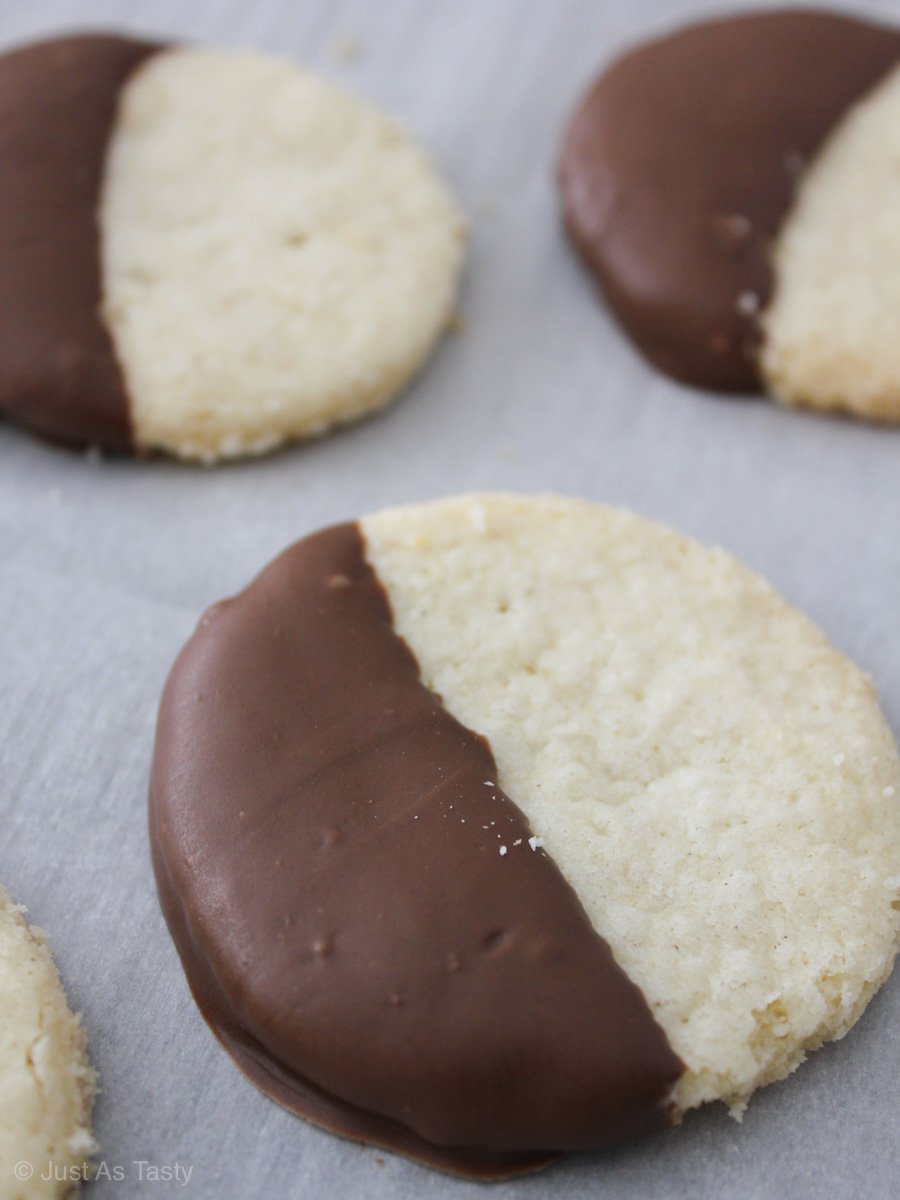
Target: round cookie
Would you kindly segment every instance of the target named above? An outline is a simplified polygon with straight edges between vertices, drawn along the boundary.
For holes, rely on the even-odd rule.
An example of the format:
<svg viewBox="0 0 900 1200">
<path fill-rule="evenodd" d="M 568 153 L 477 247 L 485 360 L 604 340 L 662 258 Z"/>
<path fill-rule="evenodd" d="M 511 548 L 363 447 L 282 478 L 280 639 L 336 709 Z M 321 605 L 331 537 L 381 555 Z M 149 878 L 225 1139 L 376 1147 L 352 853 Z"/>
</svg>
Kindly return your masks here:
<svg viewBox="0 0 900 1200">
<path fill-rule="evenodd" d="M 765 583 L 730 557 L 624 512 L 572 500 L 486 494 L 389 511 L 303 539 L 277 559 L 243 593 L 208 610 L 171 673 L 161 703 L 150 793 L 151 844 L 163 908 L 200 1010 L 243 1071 L 266 1093 L 319 1125 L 461 1174 L 487 1178 L 533 1169 L 562 1151 L 598 1148 L 676 1122 L 690 1107 L 721 1098 L 739 1115 L 754 1089 L 790 1073 L 811 1049 L 848 1031 L 893 965 L 900 921 L 900 762 L 869 680 Z"/>
<path fill-rule="evenodd" d="M 900 31 L 824 11 L 770 11 L 702 23 L 637 47 L 603 72 L 572 118 L 563 145 L 559 178 L 567 229 L 628 335 L 654 366 L 684 383 L 724 391 L 772 390 L 779 400 L 850 410 L 861 416 L 900 419 L 900 371 L 897 362 L 891 263 L 898 258 L 893 169 L 900 98 Z"/>
<path fill-rule="evenodd" d="M 0 888 L 0 1038 L 0 1196 L 7 1200 L 35 1200 L 68 1194 L 73 1182 L 84 1177 L 85 1164 L 97 1147 L 90 1131 L 90 1112 L 96 1077 L 87 1060 L 85 1034 L 79 1019 L 70 1012 L 62 985 L 42 931 L 27 926 L 20 907 Z"/>
<path fill-rule="evenodd" d="M 452 314 L 462 254 L 463 228 L 456 206 L 422 152 L 395 124 L 368 104 L 288 63 L 252 52 L 158 45 L 116 37 L 84 36 L 31 45 L 0 57 L 0 269 L 6 282 L 0 301 L 0 411 L 52 439 L 122 451 L 160 451 L 203 462 L 265 452 L 290 439 L 309 437 L 385 405 L 420 367 Z"/>
</svg>

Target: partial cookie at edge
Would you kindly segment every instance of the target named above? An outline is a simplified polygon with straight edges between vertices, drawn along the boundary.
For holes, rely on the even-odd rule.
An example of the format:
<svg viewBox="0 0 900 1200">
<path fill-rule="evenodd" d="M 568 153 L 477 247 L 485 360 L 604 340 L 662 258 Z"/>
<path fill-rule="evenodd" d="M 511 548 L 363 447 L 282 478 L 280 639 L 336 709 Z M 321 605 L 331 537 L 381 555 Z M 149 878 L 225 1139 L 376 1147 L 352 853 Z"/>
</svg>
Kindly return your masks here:
<svg viewBox="0 0 900 1200">
<path fill-rule="evenodd" d="M 70 1013 L 62 984 L 42 931 L 27 926 L 20 907 L 0 887 L 0 1008 L 4 1015 L 0 1028 L 0 1200 L 41 1200 L 66 1194 L 71 1187 L 65 1178 L 78 1179 L 84 1164 L 97 1148 L 90 1130 L 90 1115 L 96 1077 L 87 1060 L 85 1032 L 78 1017 Z M 29 1179 L 22 1179 L 23 1169 L 16 1175 L 17 1164 L 32 1168 Z M 42 1179 L 50 1166 L 62 1179 Z"/>
<path fill-rule="evenodd" d="M 789 217 L 798 182 L 842 120 L 900 62 L 900 30 L 832 12 L 808 10 L 773 10 L 703 21 L 639 45 L 606 68 L 571 118 L 562 149 L 560 179 L 566 227 L 626 332 L 652 365 L 681 382 L 720 391 L 759 391 L 764 385 L 759 360 L 762 337 L 759 315 L 769 305 L 773 291 L 772 244 Z M 833 293 L 839 295 L 842 280 L 841 251 L 830 246 L 826 261 Z M 804 293 L 807 297 L 823 272 L 820 263 Z M 826 350 L 819 361 L 824 373 L 829 357 Z M 851 319 L 858 302 L 854 299 L 846 315 Z M 886 211 L 879 227 L 891 224 Z M 884 139 L 885 159 L 892 140 Z"/>
</svg>

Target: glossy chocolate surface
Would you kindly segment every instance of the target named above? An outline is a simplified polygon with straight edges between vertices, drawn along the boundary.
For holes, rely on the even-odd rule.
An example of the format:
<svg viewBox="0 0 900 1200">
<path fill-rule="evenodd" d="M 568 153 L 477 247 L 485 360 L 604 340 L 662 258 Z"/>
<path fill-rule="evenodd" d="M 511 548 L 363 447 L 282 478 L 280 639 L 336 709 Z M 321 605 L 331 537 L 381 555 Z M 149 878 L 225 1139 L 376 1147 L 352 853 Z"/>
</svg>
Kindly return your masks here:
<svg viewBox="0 0 900 1200">
<path fill-rule="evenodd" d="M 106 150 L 113 129 L 121 88 L 138 65 L 161 48 L 153 44 L 110 36 L 75 36 L 27 46 L 0 57 L 0 412 L 44 437 L 78 446 L 96 445 L 119 452 L 132 450 L 132 431 L 125 385 L 110 337 L 102 320 L 101 235 L 97 219 Z"/>
<path fill-rule="evenodd" d="M 366 560 L 360 529 L 349 523 L 300 541 L 271 564 L 246 591 L 208 611 L 171 672 L 161 706 L 151 787 L 151 838 L 161 902 L 197 1003 L 210 1025 L 252 1081 L 290 1109 L 335 1132 L 395 1149 L 437 1167 L 476 1178 L 502 1177 L 534 1169 L 562 1151 L 603 1147 L 665 1126 L 670 1089 L 683 1070 L 639 989 L 627 979 L 552 860 L 535 842 L 522 812 L 496 785 L 496 766 L 487 741 L 458 723 L 420 680 L 416 659 L 393 628 L 389 599 Z"/>
</svg>

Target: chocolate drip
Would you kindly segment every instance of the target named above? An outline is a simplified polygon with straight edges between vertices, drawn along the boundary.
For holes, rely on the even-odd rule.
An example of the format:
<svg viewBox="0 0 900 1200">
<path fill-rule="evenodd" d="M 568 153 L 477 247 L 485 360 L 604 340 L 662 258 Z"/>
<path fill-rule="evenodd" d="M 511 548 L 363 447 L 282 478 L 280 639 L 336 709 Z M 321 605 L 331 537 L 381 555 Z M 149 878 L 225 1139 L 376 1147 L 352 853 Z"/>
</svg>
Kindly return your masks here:
<svg viewBox="0 0 900 1200">
<path fill-rule="evenodd" d="M 162 905 L 196 1001 L 211 1027 L 251 1081 L 281 1103 L 328 1130 L 395 1149 L 440 1168 L 482 1179 L 533 1170 L 562 1151 L 602 1147 L 665 1126 L 670 1089 L 683 1070 L 638 988 L 627 979 L 552 860 L 533 842 L 527 820 L 496 784 L 496 765 L 487 741 L 459 724 L 420 680 L 415 657 L 393 628 L 389 599 L 366 560 L 360 529 L 348 523 L 301 541 L 278 558 L 246 591 L 208 611 L 172 671 L 161 704 L 150 796 L 151 841 Z"/>
<path fill-rule="evenodd" d="M 28 46 L 0 57 L 0 394 L 0 411 L 45 437 L 76 445 L 98 445 L 117 451 L 132 450 L 132 431 L 125 385 L 111 339 L 101 317 L 101 245 L 98 214 L 106 149 L 115 120 L 119 93 L 128 77 L 159 46 L 110 36 L 77 36 Z"/>
<path fill-rule="evenodd" d="M 777 10 L 698 25 L 638 48 L 612 65 L 599 79 L 574 116 L 565 138 L 560 171 L 566 228 L 632 340 L 657 368 L 683 382 L 719 390 L 758 391 L 759 314 L 773 292 L 772 243 L 795 195 L 799 173 L 843 115 L 900 60 L 900 31 L 824 12 Z"/>
</svg>

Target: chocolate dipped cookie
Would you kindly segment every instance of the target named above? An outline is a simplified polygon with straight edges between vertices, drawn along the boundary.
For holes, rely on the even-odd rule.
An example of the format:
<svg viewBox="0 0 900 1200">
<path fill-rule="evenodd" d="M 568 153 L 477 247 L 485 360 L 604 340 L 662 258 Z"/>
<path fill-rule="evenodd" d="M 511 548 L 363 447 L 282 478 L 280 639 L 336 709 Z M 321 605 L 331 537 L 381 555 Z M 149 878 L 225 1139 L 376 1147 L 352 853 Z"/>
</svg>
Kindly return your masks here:
<svg viewBox="0 0 900 1200">
<path fill-rule="evenodd" d="M 684 383 L 723 392 L 770 391 L 778 401 L 883 420 L 900 421 L 900 344 L 896 279 L 900 277 L 897 164 L 900 140 L 900 30 L 826 11 L 775 10 L 704 22 L 638 46 L 607 67 L 581 102 L 567 127 L 559 166 L 565 226 L 617 318 L 639 351 L 658 369 Z"/>
<path fill-rule="evenodd" d="M 451 315 L 462 254 L 463 230 L 457 208 L 425 156 L 397 126 L 373 107 L 294 65 L 253 52 L 161 45 L 115 36 L 87 35 L 29 45 L 0 57 L 0 413 L 53 440 L 129 452 L 161 451 L 203 463 L 265 452 L 288 440 L 315 435 L 385 405 L 422 364 Z"/>
<path fill-rule="evenodd" d="M 244 592 L 209 609 L 172 670 L 161 703 L 150 793 L 150 838 L 162 907 L 200 1011 L 243 1072 L 268 1095 L 319 1126 L 471 1178 L 497 1178 L 535 1169 L 563 1152 L 599 1149 L 670 1126 L 698 1104 L 721 1099 L 738 1115 L 756 1088 L 789 1074 L 813 1048 L 848 1031 L 893 965 L 900 921 L 900 763 L 869 680 L 766 584 L 729 556 L 624 512 L 573 500 L 483 494 L 386 512 L 309 536 L 281 554 Z"/>
</svg>

